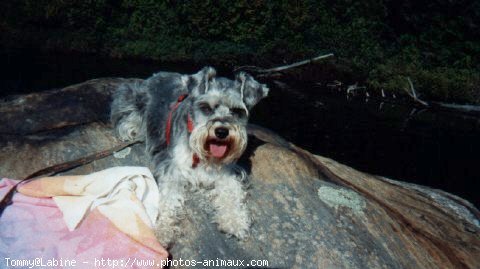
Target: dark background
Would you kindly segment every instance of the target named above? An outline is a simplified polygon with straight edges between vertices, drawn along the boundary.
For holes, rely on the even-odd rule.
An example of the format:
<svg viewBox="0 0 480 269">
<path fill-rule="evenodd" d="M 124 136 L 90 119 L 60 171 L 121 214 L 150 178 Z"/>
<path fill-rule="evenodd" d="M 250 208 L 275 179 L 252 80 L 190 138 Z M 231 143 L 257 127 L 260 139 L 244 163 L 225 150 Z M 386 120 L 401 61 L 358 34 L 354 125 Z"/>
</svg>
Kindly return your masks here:
<svg viewBox="0 0 480 269">
<path fill-rule="evenodd" d="M 361 1 L 346 0 L 334 1 L 330 0 L 266 1 L 255 0 L 225 1 L 83 0 L 2 0 L 0 4 L 0 45 L 6 49 L 13 48 L 46 49 L 56 51 L 92 53 L 115 58 L 134 58 L 159 60 L 163 62 L 192 62 L 230 67 L 234 65 L 255 64 L 267 67 L 319 55 L 325 52 L 333 52 L 338 56 L 332 64 L 339 73 L 346 74 L 352 84 L 357 81 L 368 86 L 371 90 L 403 93 L 407 77 L 411 77 L 416 87 L 426 99 L 465 103 L 480 103 L 480 1 L 470 0 L 440 0 L 418 1 L 369 0 Z"/>
<path fill-rule="evenodd" d="M 191 73 L 208 64 L 216 66 L 222 75 L 231 76 L 234 66 L 249 65 L 271 67 L 331 52 L 337 57 L 295 71 L 281 80 L 288 86 L 280 87 L 268 80 L 271 96 L 260 103 L 252 115 L 252 122 L 271 128 L 295 143 L 317 154 L 330 157 L 364 171 L 442 189 L 459 195 L 479 205 L 480 117 L 476 114 L 447 110 L 423 109 L 406 100 L 404 90 L 410 77 L 423 100 L 475 104 L 480 104 L 480 1 L 237 1 L 164 1 L 130 0 L 117 1 L 3 0 L 0 4 L 4 16 L 0 17 L 0 96 L 32 92 L 62 87 L 97 77 L 147 77 L 159 70 L 165 70 Z M 370 98 L 367 102 L 364 92 L 347 100 L 345 87 L 355 83 L 365 87 L 372 97 L 378 97 L 383 88 L 389 99 Z M 338 91 L 325 86 L 336 80 L 343 84 Z M 401 97 L 396 100 L 390 99 L 393 93 Z"/>
</svg>

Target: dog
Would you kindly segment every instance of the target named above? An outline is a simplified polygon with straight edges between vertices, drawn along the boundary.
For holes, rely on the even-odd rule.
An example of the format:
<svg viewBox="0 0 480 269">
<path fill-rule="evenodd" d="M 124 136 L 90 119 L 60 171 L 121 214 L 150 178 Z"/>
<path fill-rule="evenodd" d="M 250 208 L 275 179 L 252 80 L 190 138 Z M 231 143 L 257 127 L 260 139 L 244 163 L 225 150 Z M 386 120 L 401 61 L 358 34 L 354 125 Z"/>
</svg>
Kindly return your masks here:
<svg viewBox="0 0 480 269">
<path fill-rule="evenodd" d="M 168 246 L 178 232 L 178 221 L 182 218 L 186 190 L 204 187 L 215 210 L 214 220 L 220 230 L 241 239 L 247 238 L 251 220 L 245 203 L 246 193 L 242 184 L 247 174 L 235 163 L 245 150 L 247 143 L 246 127 L 251 109 L 262 99 L 267 96 L 269 90 L 266 85 L 258 82 L 249 74 L 242 72 L 237 74 L 233 80 L 223 77 L 217 77 L 215 69 L 211 67 L 205 67 L 198 72 L 190 75 L 167 72 L 160 72 L 138 84 L 125 84 L 119 87 L 114 94 L 111 109 L 111 120 L 120 139 L 125 141 L 132 140 L 145 141 L 147 151 L 150 157 L 150 165 L 159 186 L 160 196 L 160 211 L 156 229 L 157 236 L 163 245 Z"/>
</svg>

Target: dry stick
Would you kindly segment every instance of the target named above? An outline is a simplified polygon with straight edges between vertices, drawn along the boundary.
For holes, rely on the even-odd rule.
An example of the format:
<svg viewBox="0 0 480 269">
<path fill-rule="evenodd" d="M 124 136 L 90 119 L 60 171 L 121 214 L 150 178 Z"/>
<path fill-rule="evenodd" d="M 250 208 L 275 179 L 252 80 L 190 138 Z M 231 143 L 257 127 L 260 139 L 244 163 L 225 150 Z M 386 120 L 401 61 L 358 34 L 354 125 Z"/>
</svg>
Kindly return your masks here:
<svg viewBox="0 0 480 269">
<path fill-rule="evenodd" d="M 404 89 L 410 97 L 411 96 L 414 100 L 414 101 L 418 102 L 423 105 L 428 107 L 429 105 L 425 101 L 421 100 L 418 98 L 412 82 L 410 78 L 411 77 L 407 77 L 408 82 L 410 87 L 411 92 L 409 92 L 405 87 Z"/>
<path fill-rule="evenodd" d="M 24 178 L 23 180 L 26 180 L 46 175 L 50 175 L 65 171 L 76 167 L 84 165 L 89 163 L 106 157 L 110 155 L 127 147 L 131 146 L 140 142 L 141 141 L 135 140 L 136 141 L 123 142 L 114 146 L 114 147 L 94 153 L 90 155 L 86 156 L 70 161 L 58 164 L 44 168 L 33 173 Z"/>
<path fill-rule="evenodd" d="M 76 167 L 81 166 L 99 159 L 101 159 L 113 154 L 113 153 L 140 142 L 141 141 L 132 141 L 130 142 L 123 142 L 109 149 L 103 150 L 87 156 L 81 158 L 66 162 L 47 167 L 43 169 L 37 171 L 27 176 L 18 182 L 17 182 L 15 186 L 8 191 L 0 201 L 0 216 L 1 216 L 5 208 L 11 203 L 13 196 L 17 189 L 18 184 L 21 182 L 25 182 L 36 179 L 37 177 L 51 175 L 71 169 Z"/>
<path fill-rule="evenodd" d="M 365 89 L 367 88 L 364 86 L 358 86 L 358 83 L 354 83 L 356 84 L 350 85 L 348 86 L 347 91 L 347 95 L 351 93 L 354 93 L 356 90 Z"/>
<path fill-rule="evenodd" d="M 319 56 L 309 59 L 301 61 L 288 65 L 281 66 L 267 69 L 262 69 L 255 66 L 245 66 L 239 67 L 234 69 L 234 71 L 238 71 L 244 69 L 249 69 L 253 72 L 264 74 L 269 73 L 282 71 L 293 68 L 308 64 L 313 63 L 322 59 L 328 58 L 334 56 L 334 54 L 332 53 L 331 53 Z"/>
<path fill-rule="evenodd" d="M 264 69 L 259 71 L 261 73 L 266 73 L 277 72 L 293 68 L 304 65 L 312 63 L 319 60 L 334 56 L 334 54 L 333 53 L 329 53 L 329 54 L 318 56 L 317 57 L 302 61 L 298 62 L 288 65 L 272 68 L 268 69 Z"/>
</svg>

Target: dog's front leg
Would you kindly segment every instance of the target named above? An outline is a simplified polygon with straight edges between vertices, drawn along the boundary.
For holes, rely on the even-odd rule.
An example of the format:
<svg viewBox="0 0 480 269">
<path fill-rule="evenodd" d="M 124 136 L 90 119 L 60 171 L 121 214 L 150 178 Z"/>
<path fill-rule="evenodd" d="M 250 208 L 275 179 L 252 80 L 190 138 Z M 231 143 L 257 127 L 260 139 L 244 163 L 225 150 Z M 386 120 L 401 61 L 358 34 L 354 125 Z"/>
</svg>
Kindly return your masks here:
<svg viewBox="0 0 480 269">
<path fill-rule="evenodd" d="M 240 239 L 244 239 L 248 235 L 248 231 L 251 221 L 248 211 L 244 202 L 246 194 L 242 187 L 242 184 L 233 176 L 225 176 L 227 177 L 222 177 L 215 181 L 215 187 L 210 193 L 213 205 L 216 210 L 214 221 L 217 223 L 220 230 L 235 236 Z"/>
<path fill-rule="evenodd" d="M 178 181 L 167 181 L 159 184 L 160 198 L 159 210 L 160 210 L 156 226 L 156 235 L 161 244 L 167 247 L 174 241 L 175 237 L 179 232 L 178 224 L 180 219 L 183 217 L 184 213 L 183 207 L 184 203 L 185 187 L 183 183 Z"/>
</svg>

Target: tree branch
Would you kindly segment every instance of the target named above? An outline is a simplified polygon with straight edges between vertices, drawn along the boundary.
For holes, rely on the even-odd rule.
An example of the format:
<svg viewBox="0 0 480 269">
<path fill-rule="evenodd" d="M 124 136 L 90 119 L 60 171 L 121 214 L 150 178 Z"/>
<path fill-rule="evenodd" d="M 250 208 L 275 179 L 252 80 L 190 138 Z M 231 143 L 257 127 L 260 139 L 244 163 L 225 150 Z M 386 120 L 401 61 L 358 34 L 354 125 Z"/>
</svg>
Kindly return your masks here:
<svg viewBox="0 0 480 269">
<path fill-rule="evenodd" d="M 428 103 L 424 101 L 419 99 L 416 93 L 415 89 L 411 80 L 410 77 L 407 77 L 408 82 L 410 87 L 410 91 L 408 91 L 405 87 L 404 89 L 407 93 L 410 96 L 417 102 L 427 107 L 430 105 Z"/>
<path fill-rule="evenodd" d="M 272 68 L 266 69 L 259 68 L 255 66 L 242 66 L 234 69 L 234 73 L 235 72 L 243 70 L 249 71 L 261 74 L 265 74 L 282 71 L 290 69 L 315 62 L 320 60 L 334 56 L 334 54 L 332 53 L 331 53 L 319 56 L 309 59 L 301 61 L 288 65 L 280 66 Z"/>
</svg>

